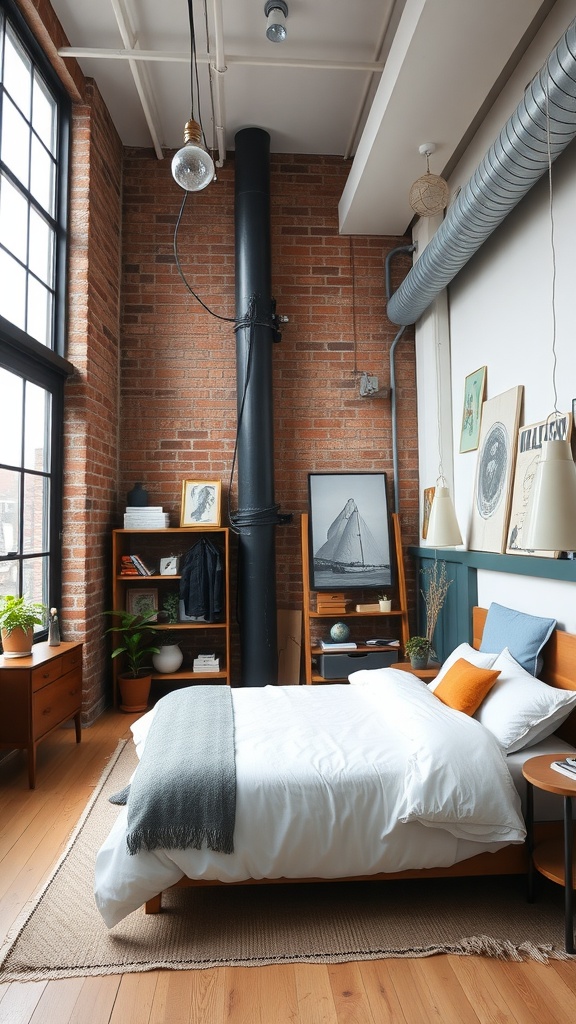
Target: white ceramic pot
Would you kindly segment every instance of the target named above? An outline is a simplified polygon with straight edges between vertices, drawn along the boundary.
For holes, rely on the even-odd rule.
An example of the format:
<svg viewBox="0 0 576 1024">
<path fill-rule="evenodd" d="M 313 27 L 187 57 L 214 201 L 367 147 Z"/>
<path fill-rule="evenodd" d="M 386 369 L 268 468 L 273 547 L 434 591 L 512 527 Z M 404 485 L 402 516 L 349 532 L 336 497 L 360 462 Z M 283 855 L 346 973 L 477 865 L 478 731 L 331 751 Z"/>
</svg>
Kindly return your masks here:
<svg viewBox="0 0 576 1024">
<path fill-rule="evenodd" d="M 379 602 L 379 608 L 381 612 L 387 612 L 391 611 L 391 607 L 392 603 L 391 599 L 386 600 L 380 599 Z"/>
<path fill-rule="evenodd" d="M 181 666 L 183 659 L 183 654 L 180 648 L 177 644 L 161 646 L 158 654 L 152 654 L 152 660 L 155 670 L 161 673 L 172 673 L 177 671 Z"/>
</svg>

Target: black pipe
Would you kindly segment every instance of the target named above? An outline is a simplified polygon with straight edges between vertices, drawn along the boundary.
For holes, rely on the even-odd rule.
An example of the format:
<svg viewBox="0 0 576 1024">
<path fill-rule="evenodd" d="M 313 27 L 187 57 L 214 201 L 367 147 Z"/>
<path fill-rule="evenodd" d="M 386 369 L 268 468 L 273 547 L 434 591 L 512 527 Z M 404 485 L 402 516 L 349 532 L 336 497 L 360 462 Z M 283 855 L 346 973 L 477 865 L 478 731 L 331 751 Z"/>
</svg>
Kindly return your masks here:
<svg viewBox="0 0 576 1024">
<path fill-rule="evenodd" d="M 235 135 L 235 247 L 236 269 L 236 338 L 238 417 L 238 510 L 233 521 L 239 536 L 238 598 L 241 658 L 241 685 L 262 686 L 278 683 L 275 536 L 275 524 L 280 521 L 274 501 L 272 354 L 273 344 L 278 339 L 274 305 L 271 293 L 270 186 L 270 136 L 260 128 L 245 128 Z"/>
</svg>

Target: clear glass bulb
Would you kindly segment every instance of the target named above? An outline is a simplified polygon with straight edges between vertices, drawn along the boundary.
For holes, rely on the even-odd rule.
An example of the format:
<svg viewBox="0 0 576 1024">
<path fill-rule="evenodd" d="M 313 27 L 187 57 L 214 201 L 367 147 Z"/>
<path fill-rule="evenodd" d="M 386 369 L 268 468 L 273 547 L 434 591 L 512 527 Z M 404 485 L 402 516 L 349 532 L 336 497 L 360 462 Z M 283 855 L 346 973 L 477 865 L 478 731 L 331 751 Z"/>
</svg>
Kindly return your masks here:
<svg viewBox="0 0 576 1024">
<path fill-rule="evenodd" d="M 173 157 L 171 166 L 173 178 L 185 191 L 200 191 L 212 182 L 215 172 L 214 163 L 211 157 L 201 145 L 190 141 L 182 147 Z"/>
<path fill-rule="evenodd" d="M 273 42 L 283 42 L 287 37 L 286 20 L 284 12 L 274 7 L 267 16 L 267 24 L 266 35 L 269 40 Z"/>
</svg>

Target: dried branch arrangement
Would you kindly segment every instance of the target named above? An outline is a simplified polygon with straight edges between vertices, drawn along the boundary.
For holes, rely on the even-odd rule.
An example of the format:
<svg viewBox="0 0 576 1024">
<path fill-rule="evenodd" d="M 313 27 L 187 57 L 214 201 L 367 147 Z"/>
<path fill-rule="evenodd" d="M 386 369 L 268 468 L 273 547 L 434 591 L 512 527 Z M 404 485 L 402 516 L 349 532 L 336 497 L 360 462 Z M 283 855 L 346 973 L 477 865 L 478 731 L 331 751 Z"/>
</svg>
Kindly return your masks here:
<svg viewBox="0 0 576 1024">
<path fill-rule="evenodd" d="M 448 589 L 452 581 L 447 579 L 445 561 L 435 560 L 433 564 L 421 570 L 427 582 L 421 591 L 426 607 L 426 637 L 431 644 L 439 614 L 445 601 Z"/>
</svg>

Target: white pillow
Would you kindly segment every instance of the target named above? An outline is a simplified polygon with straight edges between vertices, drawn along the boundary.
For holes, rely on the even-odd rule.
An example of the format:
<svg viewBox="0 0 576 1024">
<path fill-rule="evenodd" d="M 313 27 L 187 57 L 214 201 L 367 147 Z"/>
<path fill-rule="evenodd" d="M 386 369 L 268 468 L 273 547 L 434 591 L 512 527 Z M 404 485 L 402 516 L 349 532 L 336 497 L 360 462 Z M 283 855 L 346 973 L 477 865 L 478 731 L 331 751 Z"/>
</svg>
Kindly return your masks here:
<svg viewBox="0 0 576 1024">
<path fill-rule="evenodd" d="M 452 652 L 443 664 L 438 674 L 429 686 L 430 692 L 434 691 L 453 664 L 460 659 L 464 659 L 470 664 L 478 668 L 491 669 L 499 655 L 496 653 L 484 653 L 476 650 L 467 643 L 462 643 Z"/>
<path fill-rule="evenodd" d="M 576 704 L 576 691 L 565 690 L 553 687 L 537 679 L 519 665 L 506 647 L 494 662 L 492 667 L 500 672 L 500 676 L 478 709 L 473 716 L 492 732 L 507 754 L 529 747 L 550 735 L 567 717 Z"/>
</svg>

